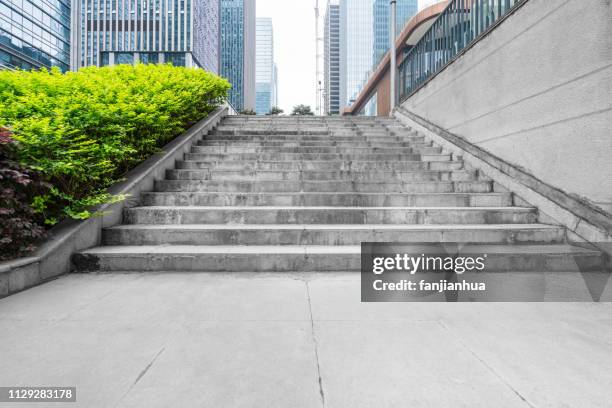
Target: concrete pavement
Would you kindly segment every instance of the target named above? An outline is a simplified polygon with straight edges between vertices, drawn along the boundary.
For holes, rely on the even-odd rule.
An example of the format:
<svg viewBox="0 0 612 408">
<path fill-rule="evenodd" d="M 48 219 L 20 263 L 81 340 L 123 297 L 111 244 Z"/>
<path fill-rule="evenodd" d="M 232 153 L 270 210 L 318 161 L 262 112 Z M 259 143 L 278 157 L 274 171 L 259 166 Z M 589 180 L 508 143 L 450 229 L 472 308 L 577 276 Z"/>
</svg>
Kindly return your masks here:
<svg viewBox="0 0 612 408">
<path fill-rule="evenodd" d="M 0 301 L 0 385 L 77 386 L 77 403 L 49 405 L 55 407 L 292 407 L 556 407 L 609 407 L 612 381 L 612 303 L 439 304 L 429 303 L 361 304 L 358 274 L 207 274 L 139 274 L 70 275 Z M 0 406 L 39 407 L 45 404 L 0 404 Z"/>
</svg>

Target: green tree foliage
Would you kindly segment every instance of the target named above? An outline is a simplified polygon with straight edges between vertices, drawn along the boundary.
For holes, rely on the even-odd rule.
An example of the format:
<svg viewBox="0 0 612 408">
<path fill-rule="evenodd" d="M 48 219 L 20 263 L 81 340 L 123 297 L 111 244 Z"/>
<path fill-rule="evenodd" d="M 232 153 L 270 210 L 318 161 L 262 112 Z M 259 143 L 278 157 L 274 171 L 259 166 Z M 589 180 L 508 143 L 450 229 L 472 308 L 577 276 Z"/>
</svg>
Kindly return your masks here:
<svg viewBox="0 0 612 408">
<path fill-rule="evenodd" d="M 294 116 L 313 116 L 314 114 L 311 109 L 311 107 L 306 105 L 301 104 L 294 107 L 292 112 L 291 115 Z"/>
<path fill-rule="evenodd" d="M 272 115 L 272 116 L 276 115 L 280 115 L 284 113 L 284 110 L 276 106 L 273 106 L 270 111 L 265 115 Z"/>
<path fill-rule="evenodd" d="M 17 145 L 15 152 L 19 164 L 38 173 L 52 186 L 47 193 L 34 198 L 32 205 L 36 212 L 43 215 L 47 224 L 53 224 L 66 217 L 84 219 L 93 216 L 89 208 L 94 205 L 115 201 L 122 198 L 109 196 L 104 190 L 121 179 L 125 173 L 196 122 L 209 114 L 225 97 L 230 86 L 227 81 L 203 70 L 160 65 L 145 65 L 140 64 L 100 68 L 94 67 L 85 68 L 76 73 L 63 74 L 58 71 L 0 71 L 0 126 L 9 128 Z"/>
</svg>

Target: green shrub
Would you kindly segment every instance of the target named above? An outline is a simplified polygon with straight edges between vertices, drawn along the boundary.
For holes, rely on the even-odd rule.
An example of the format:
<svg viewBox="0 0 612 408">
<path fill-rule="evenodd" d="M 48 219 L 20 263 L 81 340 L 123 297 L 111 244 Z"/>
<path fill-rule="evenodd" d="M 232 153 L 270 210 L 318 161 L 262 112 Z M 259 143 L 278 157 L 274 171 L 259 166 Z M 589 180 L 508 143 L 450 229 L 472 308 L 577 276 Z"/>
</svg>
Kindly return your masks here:
<svg viewBox="0 0 612 408">
<path fill-rule="evenodd" d="M 100 68 L 94 67 L 85 68 L 76 73 L 63 74 L 58 71 L 0 71 L 0 126 L 10 128 L 18 145 L 16 152 L 20 164 L 40 173 L 53 187 L 45 194 L 35 197 L 32 204 L 35 211 L 43 215 L 47 224 L 53 224 L 66 217 L 84 219 L 94 215 L 88 210 L 91 206 L 120 199 L 106 194 L 105 189 L 122 178 L 127 171 L 157 151 L 163 145 L 209 114 L 225 97 L 230 86 L 227 81 L 202 70 L 160 65 L 143 65 L 139 64 Z"/>
</svg>

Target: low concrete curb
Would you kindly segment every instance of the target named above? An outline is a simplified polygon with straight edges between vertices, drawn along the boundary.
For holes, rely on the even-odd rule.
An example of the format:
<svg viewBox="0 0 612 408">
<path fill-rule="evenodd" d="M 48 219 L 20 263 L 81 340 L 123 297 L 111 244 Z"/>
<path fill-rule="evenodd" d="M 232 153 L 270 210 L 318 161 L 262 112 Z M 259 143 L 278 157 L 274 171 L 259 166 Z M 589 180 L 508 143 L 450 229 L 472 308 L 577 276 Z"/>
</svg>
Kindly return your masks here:
<svg viewBox="0 0 612 408">
<path fill-rule="evenodd" d="M 163 147 L 161 152 L 151 157 L 128 173 L 124 181 L 109 188 L 108 192 L 114 195 L 126 195 L 127 199 L 119 203 L 97 207 L 96 210 L 104 212 L 103 216 L 82 221 L 66 220 L 52 229 L 48 238 L 31 257 L 0 263 L 0 298 L 13 294 L 70 272 L 71 268 L 71 258 L 74 253 L 101 244 L 101 229 L 121 223 L 124 209 L 138 205 L 141 192 L 152 191 L 155 180 L 164 178 L 166 170 L 174 168 L 176 160 L 183 160 L 183 153 L 188 153 L 195 139 L 204 135 L 218 124 L 228 113 L 228 107 L 221 107 L 193 126 L 186 132 Z"/>
<path fill-rule="evenodd" d="M 515 194 L 518 199 L 517 206 L 526 203 L 539 208 L 541 221 L 561 225 L 567 228 L 569 238 L 576 243 L 585 241 L 593 244 L 612 257 L 612 217 L 603 210 L 598 208 L 591 204 L 545 183 L 517 167 L 456 135 L 449 132 L 429 122 L 425 119 L 399 106 L 394 113 L 395 117 L 404 124 L 413 128 L 426 136 L 455 156 L 461 156 L 465 162 L 482 171 L 502 187 Z"/>
</svg>

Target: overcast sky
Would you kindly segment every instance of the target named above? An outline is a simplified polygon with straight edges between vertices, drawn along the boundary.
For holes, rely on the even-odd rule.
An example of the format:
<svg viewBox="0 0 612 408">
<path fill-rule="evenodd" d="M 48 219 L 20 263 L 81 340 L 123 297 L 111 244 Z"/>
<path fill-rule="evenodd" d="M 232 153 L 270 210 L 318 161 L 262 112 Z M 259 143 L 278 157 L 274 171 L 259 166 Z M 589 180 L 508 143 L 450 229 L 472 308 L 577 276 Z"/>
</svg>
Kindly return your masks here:
<svg viewBox="0 0 612 408">
<path fill-rule="evenodd" d="M 257 0 L 257 17 L 271 17 L 273 21 L 275 56 L 279 72 L 279 106 L 289 114 L 293 106 L 303 103 L 311 106 L 315 111 L 315 83 L 316 79 L 315 56 L 315 30 L 314 9 L 316 0 Z M 321 20 L 325 11 L 327 0 L 319 0 Z M 419 0 L 419 7 L 436 0 Z"/>
</svg>

